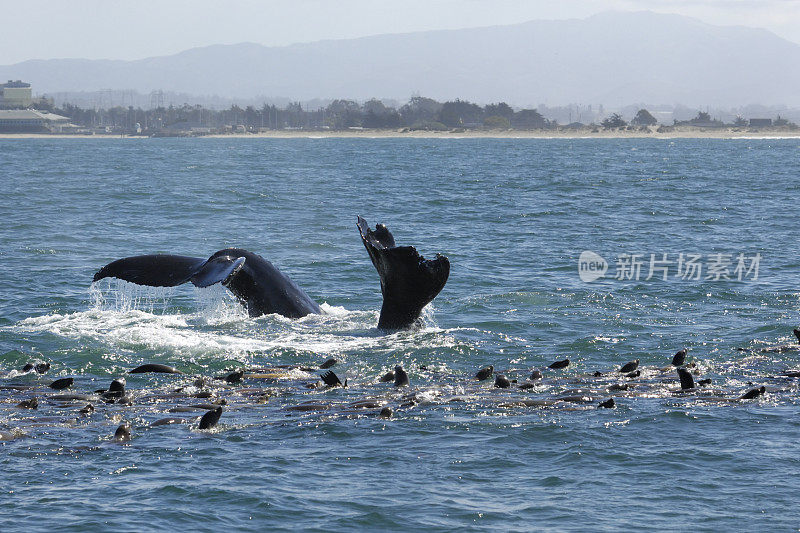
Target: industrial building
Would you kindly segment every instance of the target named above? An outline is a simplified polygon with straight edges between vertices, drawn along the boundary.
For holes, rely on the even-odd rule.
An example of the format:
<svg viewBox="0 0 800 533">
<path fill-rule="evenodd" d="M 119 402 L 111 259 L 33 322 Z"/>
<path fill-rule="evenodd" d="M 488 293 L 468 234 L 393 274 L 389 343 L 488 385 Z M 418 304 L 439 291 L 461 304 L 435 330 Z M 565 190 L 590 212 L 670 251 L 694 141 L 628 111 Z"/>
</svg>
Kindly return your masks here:
<svg viewBox="0 0 800 533">
<path fill-rule="evenodd" d="M 773 124 L 772 119 L 766 118 L 751 118 L 749 121 L 749 127 L 771 127 Z"/>
</svg>

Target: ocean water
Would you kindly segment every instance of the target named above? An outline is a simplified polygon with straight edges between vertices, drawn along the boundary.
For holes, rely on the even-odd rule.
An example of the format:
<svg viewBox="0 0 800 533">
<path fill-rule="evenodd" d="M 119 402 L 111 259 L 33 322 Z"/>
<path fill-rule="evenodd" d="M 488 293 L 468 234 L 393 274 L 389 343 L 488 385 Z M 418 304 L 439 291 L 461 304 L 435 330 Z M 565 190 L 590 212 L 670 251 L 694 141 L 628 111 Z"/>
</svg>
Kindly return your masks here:
<svg viewBox="0 0 800 533">
<path fill-rule="evenodd" d="M 415 139 L 49 139 L 0 141 L 0 530 L 126 531 L 199 530 L 623 530 L 797 530 L 800 458 L 798 380 L 783 374 L 800 366 L 793 328 L 800 324 L 800 257 L 797 249 L 800 146 L 798 139 L 677 140 Z M 322 304 L 327 314 L 292 321 L 275 315 L 251 319 L 222 287 L 143 288 L 110 279 L 91 285 L 93 272 L 113 259 L 150 252 L 203 257 L 228 246 L 247 248 L 270 260 Z M 451 259 L 451 277 L 416 330 L 384 334 L 375 328 L 381 303 L 379 281 L 355 229 L 356 215 L 388 225 L 399 243 Z M 215 380 L 205 389 L 227 402 L 219 426 L 197 430 L 199 411 L 170 413 L 168 409 L 210 400 L 193 398 L 195 378 L 281 365 L 315 367 L 332 356 L 347 388 L 309 389 L 319 373 L 293 369 L 266 370 L 233 386 Z M 73 393 L 90 394 L 124 375 L 133 406 L 107 405 L 93 398 L 93 414 L 78 412 L 88 401 L 58 402 L 47 383 L 74 376 Z M 711 378 L 711 385 L 683 394 L 670 358 L 685 347 L 697 380 Z M 588 283 L 579 276 L 579 256 L 588 250 L 607 261 L 606 276 Z M 472 379 L 477 369 L 489 364 L 518 383 L 506 390 Z M 409 371 L 411 387 L 398 390 L 377 378 L 398 363 Z M 171 364 L 186 375 L 125 374 L 146 361 Z M 133 429 L 131 443 L 111 442 L 116 427 L 127 420 Z M 634 358 L 641 361 L 641 376 L 626 378 L 615 370 Z M 47 375 L 19 372 L 29 360 L 51 362 Z M 535 368 L 545 375 L 527 390 L 518 388 Z M 154 420 L 182 416 L 188 423 L 152 427 Z M 31 396 L 40 399 L 37 411 L 14 407 Z M 762 384 L 767 392 L 755 400 L 737 399 Z M 565 357 L 572 363 L 562 371 L 546 366 Z M 383 405 L 395 411 L 389 420 L 375 416 Z M 616 409 L 599 409 L 598 402 L 614 397 Z"/>
</svg>

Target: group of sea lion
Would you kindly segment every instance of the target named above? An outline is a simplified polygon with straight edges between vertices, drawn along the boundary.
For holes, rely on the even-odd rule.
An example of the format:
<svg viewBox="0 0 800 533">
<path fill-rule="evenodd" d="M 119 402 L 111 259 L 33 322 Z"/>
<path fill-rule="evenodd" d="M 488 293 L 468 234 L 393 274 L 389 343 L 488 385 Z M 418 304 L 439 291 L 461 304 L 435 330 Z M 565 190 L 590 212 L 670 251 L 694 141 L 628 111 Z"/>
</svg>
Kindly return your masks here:
<svg viewBox="0 0 800 533">
<path fill-rule="evenodd" d="M 88 393 L 64 392 L 76 385 L 76 377 L 66 376 L 44 384 L 42 376 L 51 370 L 51 363 L 37 360 L 27 362 L 21 371 L 7 372 L 5 377 L 29 376 L 26 383 L 0 384 L 0 407 L 74 414 L 64 417 L 16 418 L 22 425 L 49 422 L 69 425 L 98 418 L 120 422 L 110 442 L 130 443 L 134 430 L 179 424 L 190 425 L 203 432 L 218 425 L 224 410 L 234 412 L 241 407 L 268 403 L 272 399 L 283 398 L 282 411 L 293 413 L 332 413 L 336 416 L 375 416 L 388 419 L 398 410 L 443 403 L 470 402 L 502 408 L 529 407 L 554 408 L 615 408 L 615 398 L 661 395 L 673 397 L 694 396 L 712 402 L 751 400 L 784 388 L 761 385 L 730 397 L 730 391 L 712 389 L 710 378 L 694 380 L 701 370 L 696 362 L 686 362 L 687 349 L 678 350 L 667 367 L 642 367 L 638 358 L 613 370 L 574 374 L 567 371 L 572 362 L 566 357 L 541 368 L 496 372 L 492 364 L 478 370 L 471 378 L 419 364 L 412 371 L 428 376 L 428 382 L 412 388 L 409 373 L 402 364 L 374 378 L 345 375 L 344 382 L 331 368 L 339 362 L 330 358 L 320 365 L 272 365 L 267 367 L 230 369 L 221 377 L 189 376 L 172 366 L 160 363 L 145 363 L 127 372 L 132 376 L 140 374 L 159 374 L 176 376 L 164 384 L 168 389 L 150 388 L 131 390 L 123 377 L 114 378 L 108 387 Z M 169 255 L 132 256 L 109 263 L 95 274 L 94 281 L 114 277 L 138 284 L 154 286 L 173 286 L 188 282 L 202 288 L 218 282 L 230 289 L 253 317 L 273 312 L 292 318 L 323 312 L 318 305 L 284 274 L 260 256 L 240 249 L 225 249 L 206 259 Z M 417 326 L 422 309 L 443 289 L 449 275 L 450 263 L 443 255 L 427 261 L 411 246 L 397 246 L 389 230 L 379 223 L 373 231 L 360 216 L 356 222 L 363 243 L 380 278 L 383 303 L 377 327 L 386 331 Z M 147 417 L 163 412 L 164 404 L 173 404 L 166 412 L 187 414 L 189 418 L 163 417 L 134 429 L 125 414 L 141 405 L 148 408 Z M 293 404 L 285 401 L 294 394 L 324 394 L 326 398 Z M 354 401 L 334 396 L 334 389 L 365 392 L 368 396 Z M 0 441 L 26 436 L 20 428 L 5 429 L 0 421 Z M 800 378 L 800 370 L 788 370 L 775 379 Z M 91 379 L 85 376 L 77 378 L 79 386 Z M 482 385 L 494 375 L 493 388 Z M 672 388 L 676 372 L 681 387 Z M 519 392 L 538 397 L 513 397 Z M 800 328 L 793 331 L 800 342 Z M 386 383 L 394 384 L 388 389 L 380 389 Z"/>
<path fill-rule="evenodd" d="M 779 386 L 754 385 L 743 391 L 713 389 L 710 378 L 700 379 L 702 364 L 687 360 L 688 350 L 681 349 L 666 366 L 643 367 L 638 359 L 607 371 L 570 372 L 571 361 L 563 359 L 541 368 L 498 371 L 490 364 L 469 375 L 453 373 L 426 365 L 414 365 L 414 373 L 428 378 L 414 384 L 403 364 L 397 364 L 389 371 L 373 376 L 356 376 L 345 368 L 344 381 L 331 369 L 341 363 L 331 357 L 319 365 L 275 365 L 264 367 L 232 369 L 214 377 L 185 374 L 171 365 L 148 362 L 128 371 L 129 380 L 156 380 L 155 386 L 131 389 L 125 377 L 116 377 L 104 388 L 85 387 L 94 380 L 86 376 L 66 376 L 50 381 L 45 378 L 51 367 L 50 363 L 33 360 L 20 370 L 6 373 L 5 378 L 28 378 L 28 383 L 5 383 L 0 386 L 0 412 L 9 415 L 15 410 L 44 411 L 41 417 L 5 416 L 18 423 L 20 427 L 0 427 L 0 441 L 26 437 L 26 431 L 45 424 L 71 426 L 116 421 L 117 427 L 107 442 L 127 444 L 141 431 L 180 424 L 202 431 L 215 429 L 225 412 L 236 413 L 245 408 L 277 402 L 279 411 L 300 416 L 363 417 L 392 418 L 398 411 L 457 402 L 503 409 L 525 407 L 566 409 L 615 408 L 619 398 L 652 397 L 694 398 L 699 401 L 717 403 L 758 399 L 768 392 L 788 391 L 779 381 L 800 377 L 800 370 L 786 370 L 781 375 L 767 378 Z M 155 417 L 160 413 L 169 414 L 134 427 L 131 421 Z M 316 399 L 296 402 L 296 396 L 317 395 Z M 74 392 L 75 387 L 87 388 L 91 392 Z M 674 387 L 676 373 L 680 387 Z M 354 401 L 352 394 L 364 395 Z M 800 342 L 800 330 L 794 331 Z M 516 396 L 520 391 L 528 397 Z"/>
</svg>

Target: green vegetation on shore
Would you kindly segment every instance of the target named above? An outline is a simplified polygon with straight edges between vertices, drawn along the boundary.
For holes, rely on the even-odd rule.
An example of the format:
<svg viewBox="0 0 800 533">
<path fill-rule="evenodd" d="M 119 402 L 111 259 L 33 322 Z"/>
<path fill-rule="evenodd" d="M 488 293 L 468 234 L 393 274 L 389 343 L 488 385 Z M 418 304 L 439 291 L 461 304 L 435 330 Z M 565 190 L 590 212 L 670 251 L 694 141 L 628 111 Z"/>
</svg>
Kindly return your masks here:
<svg viewBox="0 0 800 533">
<path fill-rule="evenodd" d="M 405 104 L 396 109 L 375 98 L 362 103 L 351 100 L 337 99 L 318 109 L 310 110 L 295 102 L 281 108 L 266 103 L 261 107 L 232 105 L 229 109 L 217 110 L 189 104 L 148 109 L 118 106 L 107 109 L 86 109 L 67 103 L 57 108 L 48 100 L 34 106 L 69 118 L 71 122 L 87 133 L 114 133 L 168 136 L 201 135 L 223 133 L 254 133 L 279 130 L 353 130 L 368 129 L 414 131 L 510 130 L 547 130 L 630 131 L 651 132 L 650 127 L 656 125 L 658 132 L 668 131 L 675 126 L 692 126 L 702 128 L 747 128 L 753 124 L 739 116 L 733 124 L 726 124 L 701 111 L 694 119 L 659 126 L 656 118 L 647 109 L 640 109 L 630 121 L 613 112 L 598 124 L 574 122 L 563 126 L 534 109 L 515 109 L 503 102 L 483 106 L 459 99 L 443 102 L 416 95 Z M 788 130 L 799 129 L 796 125 L 778 117 L 769 125 Z"/>
</svg>

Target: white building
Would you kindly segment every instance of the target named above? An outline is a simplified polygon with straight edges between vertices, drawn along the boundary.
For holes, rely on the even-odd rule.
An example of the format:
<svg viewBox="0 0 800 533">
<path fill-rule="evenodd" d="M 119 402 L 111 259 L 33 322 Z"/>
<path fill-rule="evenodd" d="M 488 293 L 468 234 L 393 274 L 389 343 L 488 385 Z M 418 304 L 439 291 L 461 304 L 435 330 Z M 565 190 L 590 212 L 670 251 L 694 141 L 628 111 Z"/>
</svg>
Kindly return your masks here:
<svg viewBox="0 0 800 533">
<path fill-rule="evenodd" d="M 62 131 L 66 127 L 72 127 L 69 123 L 69 118 L 52 113 L 28 109 L 20 109 L 18 110 L 0 110 L 0 133 L 57 133 Z"/>
<path fill-rule="evenodd" d="M 4 84 L 0 84 L 0 107 L 11 107 L 24 108 L 30 106 L 33 101 L 32 94 L 31 84 L 23 82 L 20 80 L 9 80 Z"/>
</svg>

